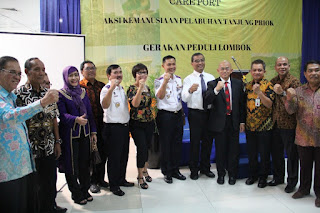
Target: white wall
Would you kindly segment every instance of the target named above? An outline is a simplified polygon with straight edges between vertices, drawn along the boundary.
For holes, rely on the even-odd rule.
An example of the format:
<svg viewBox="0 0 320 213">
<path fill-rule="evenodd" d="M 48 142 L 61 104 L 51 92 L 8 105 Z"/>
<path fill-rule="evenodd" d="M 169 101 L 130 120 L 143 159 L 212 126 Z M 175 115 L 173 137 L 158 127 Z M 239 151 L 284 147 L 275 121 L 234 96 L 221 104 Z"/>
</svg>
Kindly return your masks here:
<svg viewBox="0 0 320 213">
<path fill-rule="evenodd" d="M 0 31 L 5 32 L 40 32 L 40 0 L 0 0 Z M 9 10 L 13 8 L 15 10 Z"/>
</svg>

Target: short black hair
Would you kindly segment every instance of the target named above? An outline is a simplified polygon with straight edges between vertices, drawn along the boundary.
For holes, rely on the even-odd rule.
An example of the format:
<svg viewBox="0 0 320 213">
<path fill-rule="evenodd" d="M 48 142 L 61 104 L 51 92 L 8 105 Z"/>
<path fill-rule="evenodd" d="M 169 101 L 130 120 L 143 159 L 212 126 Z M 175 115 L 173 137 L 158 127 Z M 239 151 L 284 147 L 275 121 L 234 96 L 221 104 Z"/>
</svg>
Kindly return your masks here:
<svg viewBox="0 0 320 213">
<path fill-rule="evenodd" d="M 113 64 L 111 65 L 107 68 L 106 73 L 107 75 L 111 75 L 111 71 L 120 67 L 120 66 L 116 64 Z"/>
<path fill-rule="evenodd" d="M 84 69 L 84 65 L 88 63 L 90 63 L 94 65 L 95 68 L 95 65 L 92 61 L 88 60 L 86 60 L 84 61 L 80 64 L 80 70 L 82 71 Z"/>
<path fill-rule="evenodd" d="M 308 71 L 307 70 L 308 65 L 311 64 L 316 64 L 320 65 L 320 61 L 314 60 L 309 60 L 309 62 L 308 60 L 304 66 L 304 72 Z"/>
<path fill-rule="evenodd" d="M 136 73 L 140 71 L 141 70 L 146 70 L 148 75 L 148 70 L 146 66 L 144 64 L 140 63 L 139 63 L 133 67 L 132 70 L 132 74 L 135 79 L 136 77 Z"/>
<path fill-rule="evenodd" d="M 38 59 L 40 58 L 34 57 L 27 59 L 24 65 L 25 69 L 29 70 L 27 71 L 31 70 L 31 69 L 33 65 L 32 61 L 36 60 L 36 59 L 40 60 Z"/>
<path fill-rule="evenodd" d="M 203 54 L 198 52 L 199 53 L 194 53 L 191 58 L 191 62 L 193 62 L 193 58 L 196 56 L 197 56 L 201 55 L 205 58 Z"/>
<path fill-rule="evenodd" d="M 254 63 L 255 64 L 262 64 L 263 66 L 264 71 L 266 69 L 266 65 L 264 61 L 260 59 L 256 59 L 258 60 L 254 60 L 251 64 L 251 70 Z"/>
<path fill-rule="evenodd" d="M 162 63 L 166 63 L 164 62 L 169 59 L 173 59 L 176 60 L 176 58 L 175 57 L 171 55 L 168 55 L 164 57 L 163 56 Z"/>
<path fill-rule="evenodd" d="M 15 58 L 11 56 L 4 56 L 0 58 L 0 70 L 4 69 L 8 62 L 12 61 L 13 62 L 17 62 L 19 61 Z"/>
</svg>

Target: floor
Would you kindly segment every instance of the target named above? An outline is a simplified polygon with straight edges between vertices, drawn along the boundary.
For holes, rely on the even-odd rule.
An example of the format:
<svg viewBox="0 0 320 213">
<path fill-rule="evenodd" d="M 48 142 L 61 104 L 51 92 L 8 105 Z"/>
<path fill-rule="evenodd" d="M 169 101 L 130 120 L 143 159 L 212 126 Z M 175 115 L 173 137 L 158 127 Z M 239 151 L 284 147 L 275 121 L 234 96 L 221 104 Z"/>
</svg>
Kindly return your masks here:
<svg viewBox="0 0 320 213">
<path fill-rule="evenodd" d="M 198 180 L 191 180 L 189 177 L 190 173 L 187 167 L 180 168 L 181 173 L 188 177 L 184 182 L 173 178 L 173 184 L 168 184 L 164 182 L 163 177 L 160 170 L 149 170 L 149 173 L 153 180 L 149 185 L 149 189 L 145 190 L 138 188 L 136 177 L 137 177 L 135 154 L 136 155 L 134 143 L 130 142 L 130 149 L 129 160 L 127 170 L 127 180 L 135 182 L 135 186 L 129 188 L 121 187 L 126 194 L 122 197 L 115 196 L 108 190 L 102 189 L 100 193 L 93 195 L 94 201 L 83 206 L 76 204 L 72 201 L 70 193 L 65 183 L 65 179 L 63 174 L 58 174 L 57 190 L 63 187 L 56 200 L 59 206 L 68 207 L 68 212 L 77 213 L 87 212 L 102 213 L 151 213 L 164 212 L 168 213 L 175 212 L 192 213 L 196 212 L 207 213 L 205 212 L 220 213 L 257 212 L 261 213 L 265 212 L 298 213 L 311 213 L 315 212 L 319 213 L 320 209 L 315 207 L 314 203 L 315 199 L 314 192 L 304 198 L 297 200 L 291 199 L 292 193 L 288 194 L 284 192 L 285 184 L 274 187 L 267 187 L 263 189 L 258 188 L 256 184 L 248 187 L 245 183 L 245 179 L 237 180 L 236 185 L 230 186 L 227 182 L 223 185 L 216 184 L 216 178 L 212 179 L 202 175 Z M 211 170 L 216 174 L 215 164 L 212 164 Z"/>
</svg>

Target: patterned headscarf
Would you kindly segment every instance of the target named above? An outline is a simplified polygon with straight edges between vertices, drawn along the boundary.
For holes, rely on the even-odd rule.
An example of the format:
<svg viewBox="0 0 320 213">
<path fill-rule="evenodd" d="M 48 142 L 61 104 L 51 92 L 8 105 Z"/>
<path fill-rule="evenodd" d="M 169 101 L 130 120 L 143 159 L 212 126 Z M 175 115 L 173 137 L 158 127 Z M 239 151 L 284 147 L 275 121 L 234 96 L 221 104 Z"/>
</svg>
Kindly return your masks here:
<svg viewBox="0 0 320 213">
<path fill-rule="evenodd" d="M 76 67 L 72 66 L 68 66 L 64 68 L 63 73 L 64 87 L 63 87 L 72 98 L 77 108 L 79 109 L 80 115 L 87 114 L 87 111 L 85 106 L 81 98 L 82 90 L 79 83 L 75 87 L 70 84 L 68 78 L 69 74 L 70 74 L 76 71 L 79 75 L 79 72 Z"/>
</svg>

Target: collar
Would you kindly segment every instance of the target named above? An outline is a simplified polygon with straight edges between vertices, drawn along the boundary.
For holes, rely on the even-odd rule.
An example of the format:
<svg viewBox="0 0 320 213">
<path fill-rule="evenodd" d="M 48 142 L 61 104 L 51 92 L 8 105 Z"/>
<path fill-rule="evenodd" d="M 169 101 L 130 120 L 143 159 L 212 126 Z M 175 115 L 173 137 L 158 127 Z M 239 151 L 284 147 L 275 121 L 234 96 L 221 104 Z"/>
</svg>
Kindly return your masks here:
<svg viewBox="0 0 320 213">
<path fill-rule="evenodd" d="M 200 77 L 200 74 L 203 74 L 204 77 L 205 73 L 204 71 L 201 73 L 200 73 L 194 70 L 193 73 L 196 77 Z"/>
<path fill-rule="evenodd" d="M 287 80 L 291 78 L 291 74 L 290 73 L 286 73 L 288 74 L 282 79 L 281 80 L 279 74 L 277 77 L 277 81 L 278 81 L 282 82 Z"/>
<path fill-rule="evenodd" d="M 0 85 L 0 95 L 5 98 L 9 96 L 9 95 L 14 93 L 10 92 L 9 92 Z"/>
<path fill-rule="evenodd" d="M 88 86 L 89 82 L 92 86 L 93 84 L 91 82 L 84 78 L 82 80 L 85 85 Z M 97 80 L 95 78 L 94 80 L 94 84 L 95 84 Z"/>
<path fill-rule="evenodd" d="M 223 83 L 228 82 L 231 86 L 231 81 L 230 76 L 226 82 L 223 78 L 220 77 L 220 79 Z"/>
<path fill-rule="evenodd" d="M 313 91 L 310 86 L 308 82 L 301 87 L 306 90 L 308 89 Z M 316 88 L 315 92 L 319 90 L 320 86 L 320 84 L 317 89 Z"/>
<path fill-rule="evenodd" d="M 24 86 L 30 91 L 34 91 L 36 92 L 38 91 L 34 90 L 32 84 L 28 83 L 27 82 Z M 39 93 L 44 92 L 46 92 L 46 89 L 40 85 L 40 89 Z"/>
</svg>

